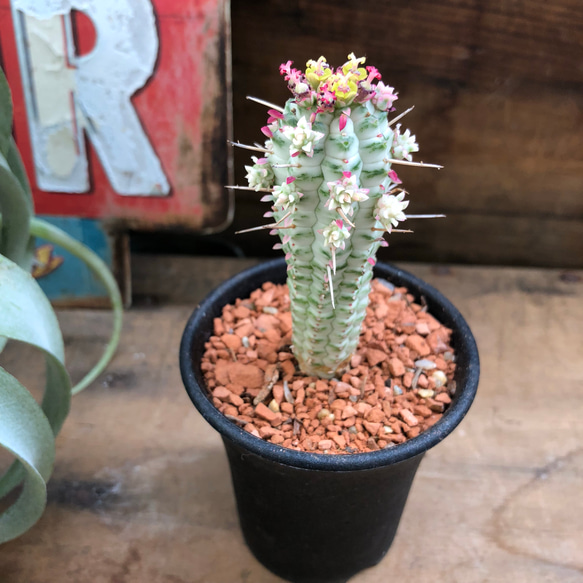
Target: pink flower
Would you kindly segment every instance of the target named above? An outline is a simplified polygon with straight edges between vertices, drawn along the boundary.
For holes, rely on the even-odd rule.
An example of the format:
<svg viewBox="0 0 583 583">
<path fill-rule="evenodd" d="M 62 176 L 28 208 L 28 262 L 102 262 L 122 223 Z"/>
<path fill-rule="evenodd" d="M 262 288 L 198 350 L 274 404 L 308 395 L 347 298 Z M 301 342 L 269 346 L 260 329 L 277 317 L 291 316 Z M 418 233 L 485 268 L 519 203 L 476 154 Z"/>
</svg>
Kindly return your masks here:
<svg viewBox="0 0 583 583">
<path fill-rule="evenodd" d="M 318 109 L 318 113 L 325 112 L 330 112 L 334 111 L 334 106 L 336 99 L 335 94 L 331 91 L 330 91 L 326 85 L 323 85 L 318 92 L 316 98 Z"/>
<path fill-rule="evenodd" d="M 372 102 L 375 106 L 375 107 L 381 111 L 389 111 L 391 108 L 394 101 L 398 99 L 397 93 L 394 93 L 394 88 L 384 84 L 381 80 L 375 87 L 375 93 L 372 98 Z"/>
<path fill-rule="evenodd" d="M 388 172 L 388 176 L 393 183 L 398 184 L 402 184 L 402 182 L 395 171 L 393 170 L 391 170 Z"/>
<path fill-rule="evenodd" d="M 285 63 L 282 63 L 279 68 L 280 74 L 281 76 L 286 75 L 285 79 L 288 80 L 291 73 L 291 66 L 293 63 L 293 61 L 289 60 Z"/>
</svg>

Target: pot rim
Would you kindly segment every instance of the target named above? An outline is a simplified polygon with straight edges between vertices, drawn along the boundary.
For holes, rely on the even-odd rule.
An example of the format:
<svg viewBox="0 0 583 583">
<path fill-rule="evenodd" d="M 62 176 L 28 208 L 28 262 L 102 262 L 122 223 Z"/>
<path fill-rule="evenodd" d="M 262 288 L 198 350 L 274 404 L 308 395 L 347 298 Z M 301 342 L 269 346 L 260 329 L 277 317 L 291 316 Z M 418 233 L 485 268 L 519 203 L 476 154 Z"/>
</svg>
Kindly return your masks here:
<svg viewBox="0 0 583 583">
<path fill-rule="evenodd" d="M 439 421 L 427 430 L 401 444 L 369 453 L 339 454 L 310 453 L 284 448 L 255 437 L 228 419 L 214 406 L 202 384 L 203 377 L 192 356 L 195 339 L 200 340 L 201 328 L 204 323 L 209 334 L 201 342 L 206 342 L 212 333 L 213 318 L 218 316 L 223 306 L 231 302 L 240 295 L 247 296 L 264 282 L 274 280 L 273 272 L 282 271 L 285 278 L 285 262 L 282 258 L 261 263 L 245 270 L 225 281 L 211 292 L 194 310 L 185 327 L 180 348 L 180 367 L 182 379 L 189 397 L 202 415 L 222 436 L 255 454 L 275 462 L 300 468 L 324 471 L 352 471 L 365 470 L 397 463 L 424 453 L 440 442 L 456 428 L 468 411 L 474 399 L 478 385 L 480 365 L 477 345 L 470 329 L 462 315 L 448 299 L 432 286 L 408 272 L 387 264 L 379 263 L 375 266 L 375 276 L 386 278 L 399 287 L 404 286 L 416 297 L 423 296 L 426 300 L 431 314 L 453 330 L 452 339 L 456 355 L 456 392 L 449 407 Z M 253 286 L 247 294 L 241 288 L 248 289 L 249 279 L 255 281 Z M 265 273 L 270 276 L 261 278 Z"/>
</svg>

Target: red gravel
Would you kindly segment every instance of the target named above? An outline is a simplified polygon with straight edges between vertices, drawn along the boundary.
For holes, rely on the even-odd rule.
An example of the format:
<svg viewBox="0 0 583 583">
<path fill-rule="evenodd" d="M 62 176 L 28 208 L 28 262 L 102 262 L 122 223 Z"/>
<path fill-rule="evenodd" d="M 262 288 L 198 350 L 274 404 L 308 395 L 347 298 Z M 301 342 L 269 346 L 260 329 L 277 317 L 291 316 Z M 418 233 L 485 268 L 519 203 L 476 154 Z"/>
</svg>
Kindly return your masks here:
<svg viewBox="0 0 583 583">
<path fill-rule="evenodd" d="M 297 363 L 291 351 L 291 319 L 287 286 L 266 283 L 248 298 L 224 307 L 222 317 L 214 320 L 214 334 L 207 343 L 201 366 L 214 404 L 224 414 L 258 438 L 292 449 L 329 454 L 369 452 L 401 443 L 427 429 L 440 419 L 455 390 L 453 375 L 455 368 L 453 351 L 449 343 L 451 332 L 416 303 L 404 287 L 394 289 L 375 279 L 358 348 L 350 363 L 350 368 L 338 379 L 325 380 L 306 376 L 297 370 Z M 444 375 L 447 380 L 446 385 L 439 382 Z"/>
</svg>

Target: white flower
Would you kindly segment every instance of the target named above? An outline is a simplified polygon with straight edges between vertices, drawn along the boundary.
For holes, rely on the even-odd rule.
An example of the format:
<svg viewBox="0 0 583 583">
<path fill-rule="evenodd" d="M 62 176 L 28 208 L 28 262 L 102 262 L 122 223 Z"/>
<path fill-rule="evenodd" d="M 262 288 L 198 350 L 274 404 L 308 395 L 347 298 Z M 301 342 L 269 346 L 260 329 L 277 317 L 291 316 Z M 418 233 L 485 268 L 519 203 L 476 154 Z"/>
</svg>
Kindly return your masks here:
<svg viewBox="0 0 583 583">
<path fill-rule="evenodd" d="M 330 247 L 333 251 L 338 248 L 343 249 L 345 248 L 345 240 L 350 237 L 350 233 L 347 227 L 343 223 L 343 221 L 338 219 L 331 222 L 327 227 L 323 229 L 322 233 L 326 245 Z"/>
<path fill-rule="evenodd" d="M 283 133 L 292 143 L 290 147 L 290 156 L 296 156 L 301 152 L 312 158 L 313 154 L 314 142 L 324 137 L 323 133 L 312 130 L 312 124 L 304 117 L 299 119 L 296 127 L 290 126 L 283 126 Z"/>
<path fill-rule="evenodd" d="M 267 158 L 258 158 L 253 155 L 252 159 L 255 165 L 251 166 L 245 166 L 247 173 L 246 177 L 250 187 L 257 191 L 261 189 L 269 188 L 272 186 L 275 176 Z"/>
<path fill-rule="evenodd" d="M 294 182 L 289 183 L 285 182 L 280 185 L 274 186 L 273 193 L 274 207 L 280 208 L 284 210 L 291 206 L 294 207 L 303 195 L 299 192 L 297 190 Z"/>
<path fill-rule="evenodd" d="M 343 178 L 336 181 L 327 183 L 330 193 L 330 197 L 325 205 L 330 210 L 334 210 L 340 208 L 345 215 L 351 216 L 353 213 L 352 203 L 367 200 L 369 189 L 358 187 L 356 176 L 350 172 L 343 172 Z"/>
<path fill-rule="evenodd" d="M 419 150 L 415 135 L 411 135 L 408 128 L 402 135 L 400 132 L 400 128 L 401 124 L 398 123 L 394 131 L 392 150 L 392 157 L 395 159 L 404 159 L 411 161 L 412 159 L 411 152 L 418 152 Z"/>
<path fill-rule="evenodd" d="M 375 217 L 390 234 L 392 228 L 397 226 L 400 221 L 406 220 L 406 216 L 403 211 L 408 206 L 409 201 L 403 200 L 406 192 L 401 192 L 397 195 L 383 194 L 378 200 L 375 209 Z"/>
</svg>

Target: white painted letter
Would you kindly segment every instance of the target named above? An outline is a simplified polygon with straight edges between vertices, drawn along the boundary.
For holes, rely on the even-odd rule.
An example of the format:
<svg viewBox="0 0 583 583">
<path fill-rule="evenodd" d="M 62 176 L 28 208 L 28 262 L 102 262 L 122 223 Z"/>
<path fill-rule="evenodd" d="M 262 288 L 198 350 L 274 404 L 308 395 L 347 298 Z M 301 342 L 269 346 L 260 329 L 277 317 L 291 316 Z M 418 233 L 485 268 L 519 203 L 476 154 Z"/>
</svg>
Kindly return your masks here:
<svg viewBox="0 0 583 583">
<path fill-rule="evenodd" d="M 12 8 L 37 181 L 40 189 L 53 192 L 87 192 L 89 188 L 88 166 L 83 135 L 84 129 L 98 155 L 113 188 L 119 195 L 142 196 L 161 196 L 169 194 L 170 188 L 158 158 L 129 99 L 136 90 L 144 86 L 153 71 L 158 49 L 158 39 L 151 0 L 12 0 Z M 76 57 L 70 13 L 73 8 L 82 11 L 91 19 L 96 30 L 96 44 L 90 54 Z"/>
</svg>

